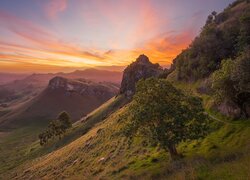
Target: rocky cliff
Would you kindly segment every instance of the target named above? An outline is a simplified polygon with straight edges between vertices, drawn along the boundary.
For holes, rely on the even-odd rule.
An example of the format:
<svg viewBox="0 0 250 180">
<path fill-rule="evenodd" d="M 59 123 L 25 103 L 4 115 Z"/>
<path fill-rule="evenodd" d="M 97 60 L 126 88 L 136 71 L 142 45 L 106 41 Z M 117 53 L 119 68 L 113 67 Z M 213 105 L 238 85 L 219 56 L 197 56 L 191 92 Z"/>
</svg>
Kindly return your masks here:
<svg viewBox="0 0 250 180">
<path fill-rule="evenodd" d="M 97 83 L 90 81 L 82 79 L 74 80 L 67 79 L 62 77 L 55 77 L 49 81 L 48 89 L 51 90 L 55 90 L 60 89 L 65 91 L 65 93 L 77 93 L 81 95 L 88 95 L 99 96 L 112 97 L 117 91 L 118 93 L 118 87 L 114 85 L 111 84 L 113 83 Z"/>
<path fill-rule="evenodd" d="M 135 93 L 136 86 L 136 82 L 140 80 L 140 79 L 152 77 L 158 77 L 163 71 L 163 69 L 158 65 L 160 64 L 154 64 L 150 62 L 148 57 L 144 55 L 140 55 L 136 60 L 136 61 L 130 64 L 124 71 L 124 72 L 121 84 L 120 92 L 121 94 L 125 94 L 125 96 L 130 97 Z"/>
</svg>

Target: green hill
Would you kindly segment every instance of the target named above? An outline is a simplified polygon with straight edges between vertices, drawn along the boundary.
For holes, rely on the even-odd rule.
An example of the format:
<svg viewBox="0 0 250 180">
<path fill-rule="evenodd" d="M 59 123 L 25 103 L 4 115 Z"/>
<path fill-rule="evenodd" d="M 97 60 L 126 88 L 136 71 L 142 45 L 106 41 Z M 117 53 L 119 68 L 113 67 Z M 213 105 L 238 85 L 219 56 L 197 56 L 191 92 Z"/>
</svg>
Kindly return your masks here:
<svg viewBox="0 0 250 180">
<path fill-rule="evenodd" d="M 187 178 L 194 179 L 212 179 L 216 178 L 223 179 L 240 179 L 250 177 L 249 173 L 250 161 L 249 145 L 250 133 L 250 125 L 249 121 L 241 120 L 237 122 L 214 118 L 210 125 L 212 132 L 204 139 L 182 143 L 178 146 L 178 150 L 184 154 L 185 158 L 175 162 L 171 162 L 169 155 L 155 144 L 152 144 L 147 137 L 137 137 L 130 140 L 124 137 L 121 133 L 125 122 L 129 104 L 114 113 L 97 126 L 91 129 L 88 133 L 65 146 L 47 155 L 38 158 L 20 167 L 12 173 L 9 177 L 20 179 L 35 179 L 39 178 L 50 179 L 60 179 L 64 178 L 81 179 L 84 177 L 97 179 L 101 178 L 106 179 L 116 179 L 122 178 L 129 179 L 133 178 L 150 179 L 165 179 L 166 177 L 170 179 L 183 179 Z"/>
<path fill-rule="evenodd" d="M 0 134 L 0 178 L 5 179 L 132 179 L 238 179 L 249 179 L 250 155 L 250 119 L 242 114 L 236 118 L 229 115 L 225 116 L 221 114 L 218 108 L 214 108 L 217 95 L 226 95 L 233 86 L 238 94 L 247 94 L 249 89 L 237 87 L 248 87 L 248 63 L 243 64 L 249 60 L 248 51 L 248 30 L 250 1 L 237 0 L 220 14 L 212 13 L 209 17 L 199 37 L 197 37 L 187 50 L 183 51 L 174 61 L 170 75 L 164 81 L 169 81 L 186 96 L 191 95 L 198 96 L 203 99 L 203 105 L 209 118 L 209 124 L 208 133 L 205 137 L 194 140 L 183 141 L 177 145 L 177 149 L 184 157 L 177 160 L 171 160 L 169 153 L 162 149 L 157 142 L 149 139 L 147 135 L 128 137 L 124 135 L 124 130 L 127 126 L 127 120 L 131 120 L 131 101 L 122 94 L 113 98 L 74 124 L 72 128 L 68 130 L 62 139 L 54 139 L 44 146 L 40 147 L 37 135 L 42 129 L 23 128 L 16 130 L 9 134 L 5 133 Z M 231 100 L 233 102 L 232 96 L 221 96 L 222 102 Z M 239 81 L 235 81 L 232 77 L 241 77 Z M 245 108 L 248 100 L 244 98 Z M 213 86 L 218 83 L 217 89 Z M 229 58 L 232 60 L 222 61 Z"/>
<path fill-rule="evenodd" d="M 208 17 L 207 21 L 200 34 L 200 35 L 195 38 L 188 48 L 178 55 L 173 61 L 171 69 L 175 71 L 175 75 L 177 80 L 193 81 L 207 77 L 216 70 L 220 68 L 220 64 L 223 59 L 230 59 L 228 58 L 236 59 L 241 53 L 245 51 L 249 51 L 250 39 L 250 4 L 248 0 L 237 0 L 232 4 L 227 7 L 223 12 L 219 13 L 214 12 L 210 15 Z"/>
</svg>

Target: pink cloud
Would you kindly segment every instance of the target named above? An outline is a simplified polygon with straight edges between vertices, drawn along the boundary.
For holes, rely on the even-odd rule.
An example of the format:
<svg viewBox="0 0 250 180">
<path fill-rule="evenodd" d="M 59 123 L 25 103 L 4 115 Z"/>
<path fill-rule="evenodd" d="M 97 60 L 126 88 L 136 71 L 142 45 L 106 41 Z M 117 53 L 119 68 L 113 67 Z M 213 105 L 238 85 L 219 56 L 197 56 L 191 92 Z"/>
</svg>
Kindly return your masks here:
<svg viewBox="0 0 250 180">
<path fill-rule="evenodd" d="M 49 1 L 46 5 L 44 10 L 45 10 L 46 15 L 49 19 L 53 20 L 57 18 L 59 13 L 60 13 L 66 10 L 67 6 L 67 0 L 49 0 Z"/>
<path fill-rule="evenodd" d="M 16 29 L 20 30 L 21 31 L 28 31 L 31 33 L 39 34 L 41 36 L 48 36 L 52 34 L 52 33 L 43 27 L 30 21 L 20 18 L 9 13 L 5 11 L 0 11 L 0 25 L 2 25 L 6 27 L 11 30 Z"/>
</svg>

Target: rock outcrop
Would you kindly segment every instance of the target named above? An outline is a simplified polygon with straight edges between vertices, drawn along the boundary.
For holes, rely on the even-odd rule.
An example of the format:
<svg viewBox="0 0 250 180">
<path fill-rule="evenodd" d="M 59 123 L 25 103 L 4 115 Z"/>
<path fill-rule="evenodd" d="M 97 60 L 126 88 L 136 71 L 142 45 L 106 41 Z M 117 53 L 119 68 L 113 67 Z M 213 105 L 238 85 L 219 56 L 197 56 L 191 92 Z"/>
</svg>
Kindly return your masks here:
<svg viewBox="0 0 250 180">
<path fill-rule="evenodd" d="M 130 97 L 135 93 L 136 85 L 136 84 L 140 79 L 144 79 L 152 77 L 156 77 L 160 76 L 163 71 L 159 64 L 154 64 L 150 62 L 148 57 L 144 55 L 140 55 L 136 60 L 136 61 L 129 65 L 124 71 L 123 78 L 121 83 L 120 94 L 124 94 L 125 96 Z"/>
<path fill-rule="evenodd" d="M 77 93 L 83 95 L 90 95 L 99 97 L 100 96 L 111 97 L 116 93 L 114 92 L 118 92 L 118 87 L 115 86 L 110 83 L 104 83 L 106 82 L 101 83 L 97 83 L 90 81 L 82 79 L 74 80 L 72 80 L 57 76 L 49 81 L 48 89 L 51 90 L 61 89 L 68 93 Z"/>
</svg>

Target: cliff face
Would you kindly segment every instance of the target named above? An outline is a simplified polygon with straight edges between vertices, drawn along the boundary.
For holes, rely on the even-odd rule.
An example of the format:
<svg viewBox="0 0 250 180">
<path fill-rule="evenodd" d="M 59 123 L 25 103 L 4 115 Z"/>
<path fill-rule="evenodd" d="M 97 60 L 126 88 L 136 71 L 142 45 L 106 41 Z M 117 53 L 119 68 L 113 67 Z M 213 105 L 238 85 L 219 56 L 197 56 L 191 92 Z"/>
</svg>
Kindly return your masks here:
<svg viewBox="0 0 250 180">
<path fill-rule="evenodd" d="M 104 83 L 94 83 L 94 82 L 81 79 L 77 80 L 72 80 L 61 77 L 56 77 L 52 79 L 49 82 L 48 88 L 50 91 L 60 89 L 69 94 L 72 93 L 76 93 L 82 95 L 88 95 L 95 96 L 100 97 L 98 96 L 112 97 L 117 92 L 117 88 L 116 86 L 112 86 L 112 84 Z"/>
<path fill-rule="evenodd" d="M 145 79 L 151 77 L 158 77 L 163 71 L 163 69 L 158 65 L 160 64 L 154 64 L 150 62 L 148 57 L 144 55 L 140 55 L 136 60 L 136 61 L 129 65 L 124 71 L 120 91 L 121 94 L 125 94 L 125 96 L 130 97 L 135 93 L 136 86 L 136 82 L 140 80 L 141 79 Z"/>
</svg>

